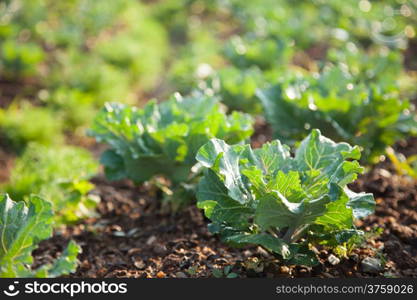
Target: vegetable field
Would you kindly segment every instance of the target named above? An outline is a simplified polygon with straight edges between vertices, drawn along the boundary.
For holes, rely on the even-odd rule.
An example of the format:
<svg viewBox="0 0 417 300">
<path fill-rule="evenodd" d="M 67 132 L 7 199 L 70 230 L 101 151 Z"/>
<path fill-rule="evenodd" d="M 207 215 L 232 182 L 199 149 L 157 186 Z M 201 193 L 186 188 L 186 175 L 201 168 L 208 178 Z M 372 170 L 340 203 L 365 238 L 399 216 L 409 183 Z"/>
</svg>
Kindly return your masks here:
<svg viewBox="0 0 417 300">
<path fill-rule="evenodd" d="M 271 0 L 100 0 L 4 0 L 0 2 L 0 277 L 92 277 L 176 278 L 377 277 L 417 277 L 417 50 L 417 0 L 315 0 L 311 1 Z"/>
</svg>

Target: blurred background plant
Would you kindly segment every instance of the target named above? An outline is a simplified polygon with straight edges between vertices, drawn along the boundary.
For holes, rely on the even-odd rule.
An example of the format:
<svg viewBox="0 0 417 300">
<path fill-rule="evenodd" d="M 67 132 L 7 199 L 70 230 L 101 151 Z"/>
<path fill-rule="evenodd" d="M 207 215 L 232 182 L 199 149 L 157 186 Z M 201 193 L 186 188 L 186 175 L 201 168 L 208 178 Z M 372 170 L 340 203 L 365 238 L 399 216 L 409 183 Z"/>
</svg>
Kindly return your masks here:
<svg viewBox="0 0 417 300">
<path fill-rule="evenodd" d="M 395 152 L 395 151 L 392 147 L 388 147 L 386 151 L 388 157 L 392 163 L 398 175 L 405 175 L 415 180 L 417 180 L 417 155 L 412 155 L 406 158 L 403 154 Z"/>
<path fill-rule="evenodd" d="M 52 148 L 37 144 L 31 143 L 21 157 L 17 159 L 9 181 L 0 187 L 16 201 L 26 201 L 28 196 L 32 194 L 38 194 L 47 201 L 51 202 L 55 217 L 56 224 L 65 224 L 74 222 L 84 217 L 90 216 L 94 215 L 94 209 L 99 200 L 97 196 L 88 193 L 93 190 L 94 185 L 88 181 L 97 171 L 98 165 L 89 152 L 83 149 L 69 146 L 62 146 Z"/>
</svg>

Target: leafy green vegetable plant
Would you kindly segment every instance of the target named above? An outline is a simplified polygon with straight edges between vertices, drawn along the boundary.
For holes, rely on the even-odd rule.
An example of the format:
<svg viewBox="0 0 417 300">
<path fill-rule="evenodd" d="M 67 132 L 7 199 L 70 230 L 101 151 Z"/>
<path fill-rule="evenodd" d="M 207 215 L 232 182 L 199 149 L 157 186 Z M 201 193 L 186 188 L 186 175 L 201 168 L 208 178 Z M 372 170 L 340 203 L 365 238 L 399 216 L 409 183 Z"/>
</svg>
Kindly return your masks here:
<svg viewBox="0 0 417 300">
<path fill-rule="evenodd" d="M 6 40 L 2 45 L 0 42 L 0 69 L 4 75 L 8 79 L 15 79 L 20 77 L 23 78 L 32 76 L 36 74 L 38 65 L 41 63 L 44 58 L 44 54 L 42 49 L 38 45 L 34 44 L 20 44 L 13 40 Z"/>
<path fill-rule="evenodd" d="M 63 128 L 75 135 L 84 136 L 86 127 L 90 124 L 98 108 L 94 104 L 96 103 L 92 94 L 82 92 L 76 89 L 64 88 L 59 88 L 42 96 L 42 101 L 46 102 L 56 116 L 62 120 Z"/>
<path fill-rule="evenodd" d="M 287 64 L 292 54 L 291 47 L 281 39 L 268 39 L 249 36 L 242 38 L 238 36 L 234 36 L 230 41 L 225 48 L 224 53 L 226 58 L 235 66 L 241 69 L 245 69 L 256 66 L 262 70 L 268 70 Z"/>
<path fill-rule="evenodd" d="M 305 137 L 308 133 L 310 128 L 318 128 L 327 136 L 337 141 L 344 141 L 361 146 L 364 152 L 364 160 L 371 161 L 384 153 L 386 147 L 391 145 L 401 138 L 417 134 L 417 122 L 414 117 L 413 108 L 408 101 L 400 99 L 396 89 L 388 86 L 381 86 L 374 84 L 364 85 L 356 82 L 354 77 L 340 68 L 333 67 L 322 72 L 318 78 L 306 76 L 302 77 L 294 76 L 268 88 L 259 90 L 257 94 L 263 105 L 266 116 L 274 131 L 275 137 L 288 143 L 292 143 Z"/>
<path fill-rule="evenodd" d="M 406 158 L 403 154 L 395 152 L 394 148 L 388 147 L 386 152 L 388 157 L 392 163 L 398 175 L 406 175 L 416 180 L 417 178 L 417 155 L 412 155 Z"/>
<path fill-rule="evenodd" d="M 403 65 L 402 56 L 399 51 L 388 51 L 384 48 L 380 49 L 371 49 L 363 50 L 353 43 L 349 43 L 345 49 L 329 49 L 327 55 L 327 59 L 335 65 L 345 69 L 358 81 L 366 83 L 373 83 L 377 82 L 380 85 L 391 85 L 397 81 L 403 71 Z"/>
<path fill-rule="evenodd" d="M 395 11 L 399 11 L 404 3 L 400 1 L 384 1 L 376 2 L 368 1 L 364 8 L 363 3 L 355 0 L 331 0 L 322 2 L 285 0 L 278 2 L 274 0 L 261 0 L 247 1 L 231 0 L 226 2 L 231 6 L 231 10 L 240 22 L 243 28 L 252 33 L 262 37 L 276 38 L 283 36 L 294 41 L 296 48 L 308 49 L 321 43 L 334 47 L 349 41 L 358 42 L 365 47 L 370 44 L 385 45 L 395 48 L 403 48 L 408 39 L 415 37 L 415 21 L 412 21 L 414 14 L 391 13 Z M 413 4 L 409 3 L 401 9 L 413 9 Z M 386 21 L 388 17 L 391 20 L 395 26 L 389 26 Z"/>
<path fill-rule="evenodd" d="M 18 152 L 22 152 L 29 143 L 34 142 L 45 145 L 54 145 L 62 143 L 63 139 L 62 132 L 62 124 L 60 120 L 54 117 L 54 113 L 50 109 L 42 107 L 35 107 L 28 103 L 24 103 L 21 105 L 12 105 L 5 109 L 4 110 L 0 109 L 0 138 L 4 141 L 3 145 L 12 150 Z"/>
<path fill-rule="evenodd" d="M 129 72 L 129 80 L 133 86 L 140 82 L 141 89 L 148 90 L 155 87 L 158 82 L 167 58 L 168 48 L 166 33 L 162 26 L 149 15 L 147 6 L 140 2 L 128 0 L 125 4 L 125 8 L 115 21 L 115 26 L 123 27 L 123 30 L 119 30 L 110 38 L 99 40 L 95 47 L 94 51 L 108 63 L 119 69 L 123 73 Z M 141 57 L 141 59 L 136 58 Z"/>
<path fill-rule="evenodd" d="M 372 195 L 363 193 L 357 194 L 347 188 L 347 184 L 353 182 L 362 169 L 357 161 L 360 156 L 360 150 L 345 143 L 336 143 L 322 136 L 319 130 L 313 130 L 295 152 L 295 156 L 291 156 L 290 149 L 278 140 L 265 144 L 259 149 L 253 149 L 248 145 L 238 145 L 230 146 L 220 139 L 213 139 L 202 147 L 195 158 L 206 168 L 204 176 L 199 183 L 197 192 L 198 206 L 204 210 L 206 215 L 212 222 L 209 229 L 214 233 L 218 233 L 224 241 L 237 246 L 252 244 L 258 245 L 277 255 L 286 262 L 291 264 L 314 265 L 318 260 L 309 248 L 310 244 L 335 247 L 348 241 L 353 237 L 363 233 L 354 227 L 354 220 L 372 213 L 374 208 L 374 200 Z"/>
<path fill-rule="evenodd" d="M 12 198 L 19 201 L 26 200 L 27 195 L 33 193 L 41 195 L 44 199 L 52 203 L 52 207 L 55 212 L 55 220 L 57 224 L 64 223 L 71 223 L 80 219 L 94 214 L 94 208 L 98 201 L 97 197 L 88 193 L 94 188 L 94 185 L 88 181 L 97 171 L 98 166 L 96 162 L 88 151 L 80 148 L 65 146 L 50 148 L 36 144 L 31 144 L 27 149 L 22 156 L 17 159 L 13 170 L 10 177 L 10 181 L 4 186 L 4 190 L 12 196 Z"/>
<path fill-rule="evenodd" d="M 215 92 L 226 106 L 231 110 L 236 110 L 246 112 L 254 115 L 258 113 L 262 110 L 262 106 L 256 96 L 256 90 L 261 87 L 265 80 L 263 74 L 258 68 L 254 68 L 243 70 L 233 67 L 229 67 L 220 70 L 215 74 L 211 84 Z"/>
<path fill-rule="evenodd" d="M 105 142 L 111 147 L 101 155 L 101 162 L 105 168 L 105 173 L 110 180 L 130 179 L 137 183 L 147 181 L 158 175 L 162 175 L 171 182 L 174 190 L 181 186 L 185 188 L 184 184 L 191 183 L 198 173 L 197 169 L 192 167 L 196 164 L 195 155 L 200 147 L 210 139 L 216 137 L 221 138 L 231 143 L 239 143 L 249 137 L 252 132 L 252 119 L 247 115 L 235 112 L 230 115 L 226 115 L 215 98 L 206 95 L 198 94 L 184 98 L 177 94 L 169 100 L 158 104 L 154 101 L 149 102 L 142 110 L 120 104 L 106 104 L 95 120 L 90 135 L 94 136 L 98 142 Z"/>
<path fill-rule="evenodd" d="M 53 222 L 53 213 L 51 203 L 33 195 L 27 198 L 27 202 L 15 202 L 6 194 L 0 196 L 0 277 L 14 278 L 29 277 L 55 277 L 68 274 L 75 271 L 77 264 L 77 256 L 81 249 L 75 242 L 71 241 L 60 257 L 51 264 L 44 265 L 37 269 L 31 269 L 30 266 L 33 262 L 32 252 L 42 240 L 47 239 L 52 236 Z"/>
</svg>

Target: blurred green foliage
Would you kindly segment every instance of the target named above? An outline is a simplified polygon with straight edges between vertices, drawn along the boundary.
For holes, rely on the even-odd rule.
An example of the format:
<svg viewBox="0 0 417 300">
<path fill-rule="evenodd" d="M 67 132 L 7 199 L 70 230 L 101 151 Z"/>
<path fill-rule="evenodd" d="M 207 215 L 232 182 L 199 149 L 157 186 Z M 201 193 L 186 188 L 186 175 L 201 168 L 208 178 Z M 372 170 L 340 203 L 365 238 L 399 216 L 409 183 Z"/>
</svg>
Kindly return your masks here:
<svg viewBox="0 0 417 300">
<path fill-rule="evenodd" d="M 72 130 L 85 125 L 90 121 L 93 114 L 84 114 L 81 109 L 74 109 L 74 102 L 83 102 L 89 109 L 98 108 L 107 101 L 115 100 L 125 102 L 135 102 L 138 91 L 145 92 L 157 87 L 168 53 L 167 37 L 163 27 L 152 18 L 147 7 L 138 1 L 130 0 L 101 1 L 87 0 L 55 1 L 51 0 L 11 0 L 0 2 L 0 78 L 31 85 L 38 90 L 46 107 L 54 106 L 51 115 L 58 109 L 67 115 L 71 114 L 71 122 L 64 122 L 65 129 Z M 62 102 L 62 90 L 69 91 L 68 101 Z M 27 96 L 15 90 L 16 96 Z"/>
<path fill-rule="evenodd" d="M 401 100 L 396 89 L 391 86 L 372 83 L 368 83 L 338 67 L 325 68 L 318 76 L 312 75 L 296 76 L 282 80 L 270 87 L 258 91 L 258 95 L 263 104 L 266 118 L 272 126 L 275 136 L 284 142 L 295 143 L 307 135 L 312 128 L 319 128 L 334 140 L 348 142 L 362 147 L 364 159 L 370 162 L 384 154 L 386 147 L 394 144 L 397 140 L 417 134 L 417 122 L 413 108 L 408 101 Z"/>
<path fill-rule="evenodd" d="M 98 201 L 98 197 L 88 194 L 95 186 L 88 181 L 98 170 L 98 165 L 89 152 L 83 149 L 69 146 L 56 147 L 52 148 L 37 144 L 30 144 L 24 153 L 16 162 L 9 181 L 1 188 L 17 201 L 26 200 L 26 197 L 31 194 L 38 194 L 47 201 L 51 202 L 57 224 L 74 222 L 83 217 L 90 216 L 94 213 L 93 209 Z"/>
<path fill-rule="evenodd" d="M 48 146 L 59 144 L 63 141 L 63 135 L 62 133 L 63 125 L 60 119 L 54 117 L 49 110 L 42 107 L 37 107 L 26 102 L 21 105 L 13 105 L 4 110 L 0 109 L 0 138 L 3 145 L 10 150 L 13 150 L 21 153 L 30 142 L 36 142 L 43 145 L 50 145 Z"/>
</svg>

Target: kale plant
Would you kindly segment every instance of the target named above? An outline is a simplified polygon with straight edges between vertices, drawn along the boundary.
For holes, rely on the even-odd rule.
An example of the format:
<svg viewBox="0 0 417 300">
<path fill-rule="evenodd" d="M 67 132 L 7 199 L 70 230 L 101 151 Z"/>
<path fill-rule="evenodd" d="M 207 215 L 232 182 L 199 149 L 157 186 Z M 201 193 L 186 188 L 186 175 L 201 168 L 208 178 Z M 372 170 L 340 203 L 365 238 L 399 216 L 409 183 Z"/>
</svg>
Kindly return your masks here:
<svg viewBox="0 0 417 300">
<path fill-rule="evenodd" d="M 215 98 L 206 95 L 198 94 L 184 98 L 177 94 L 167 101 L 158 104 L 152 100 L 142 109 L 115 103 L 108 103 L 95 119 L 90 135 L 94 136 L 98 142 L 104 142 L 111 147 L 101 155 L 101 162 L 105 168 L 105 173 L 110 180 L 130 179 L 136 183 L 140 183 L 151 180 L 157 175 L 161 175 L 170 181 L 172 185 L 171 192 L 183 191 L 193 189 L 192 181 L 199 173 L 197 168 L 193 168 L 196 164 L 195 156 L 199 148 L 212 138 L 221 138 L 232 144 L 239 143 L 248 138 L 252 132 L 252 119 L 247 115 L 235 111 L 230 115 L 226 115 Z M 181 196 L 177 195 L 173 198 L 187 198 L 181 192 Z"/>
<path fill-rule="evenodd" d="M 333 67 L 322 72 L 318 78 L 313 76 L 295 77 L 283 80 L 279 83 L 257 92 L 265 111 L 266 118 L 272 126 L 275 137 L 287 143 L 293 143 L 305 137 L 311 128 L 318 128 L 328 137 L 338 142 L 343 141 L 360 146 L 363 151 L 364 160 L 372 161 L 385 152 L 386 147 L 392 145 L 398 140 L 417 133 L 417 122 L 414 116 L 414 109 L 409 102 L 400 98 L 395 87 L 375 84 L 361 84 L 351 75 L 340 68 Z"/>
<path fill-rule="evenodd" d="M 310 245 L 325 245 L 332 247 L 348 242 L 351 238 L 363 233 L 354 227 L 354 220 L 370 214 L 374 209 L 374 200 L 371 194 L 355 193 L 347 188 L 347 184 L 353 182 L 362 170 L 357 160 L 360 156 L 360 150 L 345 143 L 336 143 L 322 136 L 319 130 L 313 130 L 295 152 L 295 156 L 291 156 L 289 147 L 277 140 L 264 144 L 262 148 L 253 149 L 248 145 L 236 145 L 230 146 L 220 139 L 213 139 L 200 149 L 196 158 L 207 169 L 198 186 L 197 196 L 199 207 L 204 209 L 206 215 L 212 222 L 209 229 L 214 233 L 218 233 L 224 241 L 236 246 L 251 244 L 258 245 L 277 255 L 286 262 L 292 264 L 313 265 L 318 263 L 314 253 L 309 249 Z"/>
<path fill-rule="evenodd" d="M 0 196 L 0 278 L 45 277 L 55 277 L 68 274 L 75 271 L 77 264 L 77 256 L 81 249 L 75 242 L 71 241 L 60 257 L 51 264 L 44 265 L 35 270 L 30 267 L 33 263 L 32 251 L 36 249 L 38 244 L 43 240 L 47 239 L 52 236 L 53 222 L 54 216 L 51 203 L 37 196 L 30 196 L 27 200 L 27 205 L 24 201 L 15 202 L 6 194 Z"/>
</svg>

